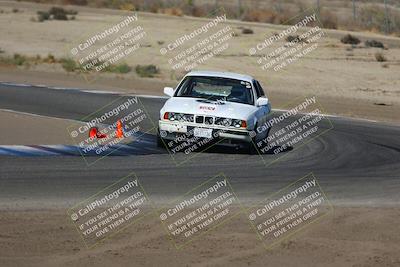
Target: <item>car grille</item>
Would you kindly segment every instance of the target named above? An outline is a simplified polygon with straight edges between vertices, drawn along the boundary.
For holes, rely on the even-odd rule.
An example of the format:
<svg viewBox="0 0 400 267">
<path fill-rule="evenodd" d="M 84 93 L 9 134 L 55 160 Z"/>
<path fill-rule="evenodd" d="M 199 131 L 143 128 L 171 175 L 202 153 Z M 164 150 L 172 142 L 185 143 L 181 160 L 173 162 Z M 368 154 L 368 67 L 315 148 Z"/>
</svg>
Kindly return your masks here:
<svg viewBox="0 0 400 267">
<path fill-rule="evenodd" d="M 197 115 L 195 120 L 196 123 L 209 125 L 213 125 L 214 123 L 214 117 L 210 116 L 207 116 Z"/>
<path fill-rule="evenodd" d="M 231 127 L 234 120 L 229 118 L 216 117 L 210 116 L 199 115 L 195 115 L 195 123 L 209 125 L 215 125 L 227 127 Z"/>
<path fill-rule="evenodd" d="M 169 120 L 173 121 L 186 122 L 194 122 L 197 124 L 210 125 L 214 125 L 228 127 L 232 127 L 239 128 L 241 124 L 241 120 L 228 118 L 218 117 L 209 116 L 203 115 L 198 115 L 179 113 L 171 113 L 173 112 L 169 113 Z"/>
<path fill-rule="evenodd" d="M 204 124 L 204 116 L 196 116 L 195 118 L 195 122 L 198 123 L 202 124 L 203 122 Z"/>
<path fill-rule="evenodd" d="M 169 120 L 173 121 L 186 122 L 193 122 L 197 124 L 208 125 L 213 125 L 227 127 L 232 128 L 239 128 L 241 127 L 241 123 L 242 121 L 238 119 L 233 119 L 229 118 L 217 117 L 202 115 L 185 114 L 181 113 L 169 113 Z"/>
<path fill-rule="evenodd" d="M 212 117 L 206 116 L 204 120 L 204 123 L 208 125 L 212 125 L 214 122 L 214 118 Z"/>
</svg>

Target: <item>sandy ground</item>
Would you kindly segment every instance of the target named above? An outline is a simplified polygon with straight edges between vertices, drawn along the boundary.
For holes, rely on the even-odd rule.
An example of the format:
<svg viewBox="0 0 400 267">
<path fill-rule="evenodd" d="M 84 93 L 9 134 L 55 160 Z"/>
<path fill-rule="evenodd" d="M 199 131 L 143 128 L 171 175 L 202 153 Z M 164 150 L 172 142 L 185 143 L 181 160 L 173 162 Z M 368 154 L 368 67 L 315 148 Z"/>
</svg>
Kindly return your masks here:
<svg viewBox="0 0 400 267">
<path fill-rule="evenodd" d="M 339 266 L 400 266 L 400 247 L 399 226 L 400 208 L 335 207 L 334 211 L 319 221 L 311 224 L 290 238 L 267 250 L 263 247 L 246 220 L 245 216 L 239 216 L 222 225 L 179 250 L 173 247 L 156 216 L 151 214 L 141 221 L 130 226 L 92 249 L 87 249 L 67 217 L 64 209 L 52 210 L 10 211 L 5 209 L 0 212 L 0 266 L 7 266 L 158 266 L 167 264 L 171 266 Z"/>
<path fill-rule="evenodd" d="M 400 93 L 399 89 L 400 57 L 400 39 L 371 33 L 352 33 L 362 40 L 375 39 L 383 42 L 390 49 L 366 48 L 362 45 L 358 48 L 352 48 L 348 45 L 341 44 L 339 39 L 348 32 L 332 30 L 324 30 L 326 34 L 319 44 L 317 49 L 281 71 L 264 71 L 256 64 L 256 59 L 248 55 L 249 48 L 276 32 L 283 30 L 284 26 L 231 21 L 224 24 L 229 25 L 238 35 L 229 41 L 229 48 L 222 53 L 206 61 L 199 69 L 231 71 L 253 75 L 261 81 L 274 106 L 278 108 L 289 101 L 294 97 L 309 94 L 315 94 L 324 101 L 323 105 L 328 113 L 396 122 L 400 120 Z M 160 95 L 164 86 L 176 84 L 178 78 L 184 74 L 183 70 L 173 71 L 168 62 L 169 58 L 160 54 L 159 49 L 165 44 L 173 41 L 183 34 L 187 34 L 207 23 L 204 19 L 185 17 L 177 17 L 155 14 L 139 13 L 139 24 L 144 28 L 147 34 L 142 47 L 133 54 L 122 60 L 132 66 L 139 64 L 155 64 L 162 71 L 156 78 L 144 79 L 138 77 L 134 71 L 125 75 L 107 74 L 95 75 L 89 79 L 74 75 L 69 75 L 59 66 L 53 64 L 32 66 L 27 70 L 23 68 L 15 70 L 1 68 L 0 73 L 0 80 L 26 83 L 123 91 Z M 5 1 L 0 3 L 0 8 L 5 11 L 0 17 L 0 32 L 7 37 L 0 40 L 0 48 L 6 52 L 2 55 L 11 55 L 15 53 L 31 56 L 53 54 L 58 58 L 70 56 L 70 48 L 76 45 L 82 40 L 121 21 L 126 14 L 122 11 L 76 7 L 70 7 L 79 11 L 76 21 L 48 21 L 41 23 L 29 21 L 36 16 L 36 10 L 45 10 L 50 6 Z M 381 63 L 376 61 L 374 56 L 375 52 L 382 52 L 389 61 Z M 242 35 L 240 26 L 254 29 L 254 34 Z M 10 12 L 13 7 L 20 8 L 18 13 Z"/>
<path fill-rule="evenodd" d="M 18 145 L 41 144 L 73 144 L 72 140 L 67 131 L 67 127 L 76 123 L 69 120 L 46 117 L 8 111 L 0 110 L 0 125 L 7 125 L 2 133 L 0 137 L 0 145 Z"/>
</svg>

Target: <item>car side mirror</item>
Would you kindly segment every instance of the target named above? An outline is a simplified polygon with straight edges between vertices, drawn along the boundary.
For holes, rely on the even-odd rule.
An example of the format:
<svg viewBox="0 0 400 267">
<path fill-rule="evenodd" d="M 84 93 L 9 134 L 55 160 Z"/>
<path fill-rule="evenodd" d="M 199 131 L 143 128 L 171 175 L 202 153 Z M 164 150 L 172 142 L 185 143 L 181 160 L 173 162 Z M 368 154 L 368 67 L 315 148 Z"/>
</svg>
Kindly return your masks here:
<svg viewBox="0 0 400 267">
<path fill-rule="evenodd" d="M 174 89 L 170 87 L 165 87 L 164 90 L 164 94 L 170 97 L 172 97 L 174 93 Z"/>
<path fill-rule="evenodd" d="M 264 97 L 261 97 L 257 99 L 256 104 L 258 106 L 264 106 L 269 104 L 269 102 L 268 98 Z"/>
</svg>

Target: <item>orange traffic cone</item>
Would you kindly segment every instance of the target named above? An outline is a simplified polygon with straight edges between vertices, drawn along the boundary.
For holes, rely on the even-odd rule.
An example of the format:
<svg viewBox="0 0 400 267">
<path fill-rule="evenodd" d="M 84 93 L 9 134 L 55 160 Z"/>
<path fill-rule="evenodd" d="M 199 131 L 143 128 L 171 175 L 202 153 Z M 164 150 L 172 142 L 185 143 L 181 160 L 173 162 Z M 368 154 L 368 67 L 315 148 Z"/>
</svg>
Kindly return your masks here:
<svg viewBox="0 0 400 267">
<path fill-rule="evenodd" d="M 122 124 L 120 120 L 118 120 L 117 123 L 116 136 L 115 134 L 116 138 L 123 138 L 124 136 L 122 126 Z"/>
<path fill-rule="evenodd" d="M 97 127 L 92 127 L 91 129 L 90 127 L 89 134 L 89 138 L 93 139 L 94 138 L 105 138 L 108 136 L 100 132 L 99 131 Z"/>
</svg>

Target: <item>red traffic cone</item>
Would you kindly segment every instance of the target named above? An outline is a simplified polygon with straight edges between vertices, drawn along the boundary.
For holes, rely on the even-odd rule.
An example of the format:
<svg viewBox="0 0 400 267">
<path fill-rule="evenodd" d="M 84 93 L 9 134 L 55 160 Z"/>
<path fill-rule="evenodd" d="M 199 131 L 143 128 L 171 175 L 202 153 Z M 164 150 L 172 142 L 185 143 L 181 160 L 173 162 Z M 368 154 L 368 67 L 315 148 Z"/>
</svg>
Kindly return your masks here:
<svg viewBox="0 0 400 267">
<path fill-rule="evenodd" d="M 100 132 L 99 131 L 97 127 L 92 127 L 91 129 L 90 127 L 89 134 L 89 138 L 105 138 L 108 136 L 104 134 L 103 134 Z"/>
<path fill-rule="evenodd" d="M 122 126 L 122 124 L 120 120 L 117 121 L 116 137 L 117 138 L 123 138 L 124 136 Z"/>
</svg>

